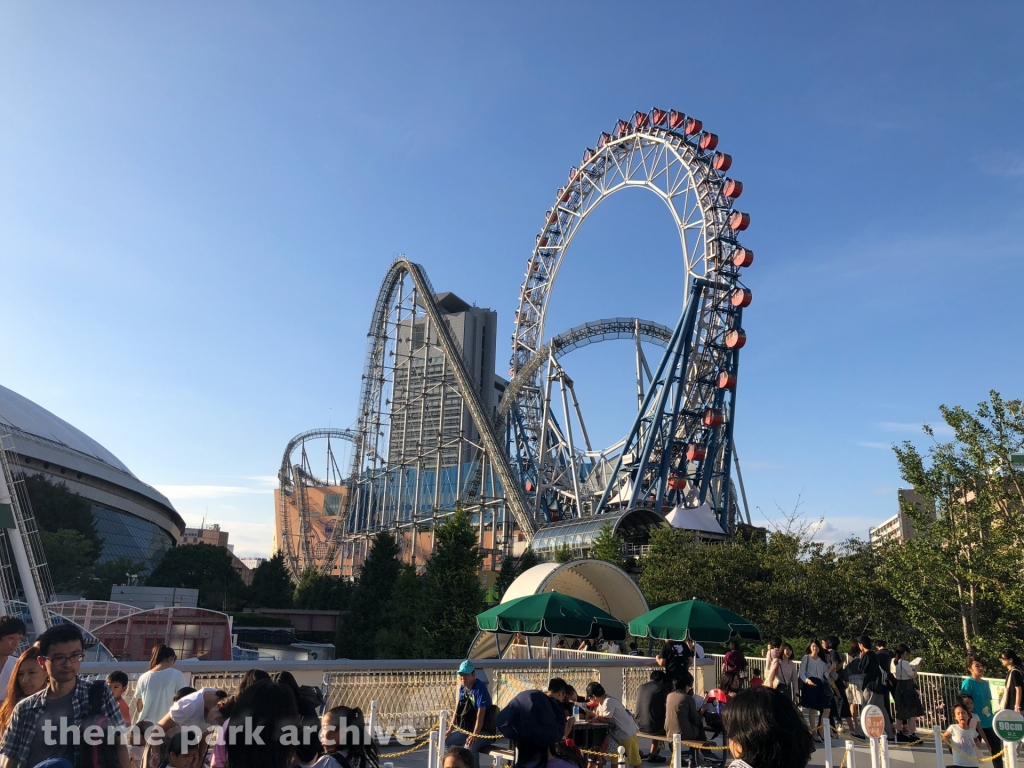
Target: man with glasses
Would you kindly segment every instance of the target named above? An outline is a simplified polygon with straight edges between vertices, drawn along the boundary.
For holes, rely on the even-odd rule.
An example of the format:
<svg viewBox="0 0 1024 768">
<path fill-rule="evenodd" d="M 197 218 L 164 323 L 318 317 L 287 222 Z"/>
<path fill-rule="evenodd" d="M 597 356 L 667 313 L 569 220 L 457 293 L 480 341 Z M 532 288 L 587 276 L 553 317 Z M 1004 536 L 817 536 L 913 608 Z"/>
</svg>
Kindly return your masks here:
<svg viewBox="0 0 1024 768">
<path fill-rule="evenodd" d="M 2 768 L 31 768 L 46 759 L 63 758 L 77 765 L 75 740 L 82 744 L 80 731 L 77 740 L 71 733 L 80 729 L 84 720 L 90 715 L 89 697 L 90 683 L 77 676 L 85 653 L 82 634 L 74 625 L 60 624 L 45 631 L 37 640 L 40 653 L 37 660 L 47 673 L 48 685 L 41 691 L 21 701 L 15 708 L 8 728 L 0 741 L 0 757 Z M 121 712 L 109 688 L 104 688 L 100 715 L 106 718 L 108 726 L 119 728 L 125 725 Z M 130 768 L 127 749 L 118 737 L 117 751 L 120 768 Z"/>
</svg>

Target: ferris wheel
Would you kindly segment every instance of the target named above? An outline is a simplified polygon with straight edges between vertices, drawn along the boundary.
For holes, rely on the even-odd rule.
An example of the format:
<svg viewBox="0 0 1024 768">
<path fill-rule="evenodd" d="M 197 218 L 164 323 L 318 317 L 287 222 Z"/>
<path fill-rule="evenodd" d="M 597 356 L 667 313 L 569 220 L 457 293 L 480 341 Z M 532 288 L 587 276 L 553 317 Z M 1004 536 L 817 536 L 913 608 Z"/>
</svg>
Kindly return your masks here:
<svg viewBox="0 0 1024 768">
<path fill-rule="evenodd" d="M 738 236 L 750 223 L 749 215 L 732 207 L 744 189 L 742 183 L 726 176 L 733 158 L 718 150 L 718 135 L 704 130 L 701 121 L 675 110 L 655 109 L 618 122 L 612 134 L 602 133 L 595 148 L 585 150 L 580 168 L 571 168 L 566 185 L 558 190 L 529 260 L 515 315 L 507 417 L 510 462 L 539 525 L 554 519 L 600 513 L 612 509 L 648 504 L 661 511 L 666 505 L 690 507 L 708 504 L 727 531 L 733 524 L 730 473 L 739 351 L 747 339 L 740 320 L 753 295 L 740 281 L 740 270 L 751 265 L 754 253 L 740 244 Z M 676 225 L 687 286 L 682 312 L 628 434 L 616 446 L 601 453 L 600 463 L 578 463 L 568 448 L 556 420 L 551 417 L 547 383 L 558 374 L 551 342 L 545 343 L 545 322 L 559 268 L 582 224 L 606 198 L 630 186 L 649 190 L 663 201 Z"/>
</svg>

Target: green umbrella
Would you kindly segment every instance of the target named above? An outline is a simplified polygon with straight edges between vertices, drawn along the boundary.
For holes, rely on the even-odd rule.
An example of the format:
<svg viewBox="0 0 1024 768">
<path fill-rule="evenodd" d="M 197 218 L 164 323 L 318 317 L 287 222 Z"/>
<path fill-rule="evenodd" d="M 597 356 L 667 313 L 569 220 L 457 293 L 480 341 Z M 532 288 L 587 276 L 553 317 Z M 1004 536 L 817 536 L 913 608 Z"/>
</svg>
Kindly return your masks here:
<svg viewBox="0 0 1024 768">
<path fill-rule="evenodd" d="M 725 643 L 734 633 L 745 639 L 761 640 L 760 629 L 737 614 L 719 606 L 696 600 L 690 600 L 659 607 L 638 617 L 629 623 L 630 633 L 635 636 L 664 640 L 684 640 L 688 636 L 697 642 Z"/>
<path fill-rule="evenodd" d="M 572 637 L 594 637 L 600 631 L 606 639 L 621 640 L 626 637 L 626 624 L 591 603 L 556 592 L 548 592 L 519 598 L 498 605 L 476 616 L 478 627 L 484 631 L 548 636 L 561 635 Z"/>
<path fill-rule="evenodd" d="M 494 607 L 476 616 L 479 630 L 495 632 L 496 643 L 498 632 L 551 637 L 556 634 L 572 637 L 594 637 L 600 632 L 606 639 L 621 640 L 626 637 L 626 624 L 591 603 L 556 592 L 547 592 L 514 599 Z M 554 650 L 549 642 L 548 655 L 548 677 L 551 677 Z"/>
</svg>

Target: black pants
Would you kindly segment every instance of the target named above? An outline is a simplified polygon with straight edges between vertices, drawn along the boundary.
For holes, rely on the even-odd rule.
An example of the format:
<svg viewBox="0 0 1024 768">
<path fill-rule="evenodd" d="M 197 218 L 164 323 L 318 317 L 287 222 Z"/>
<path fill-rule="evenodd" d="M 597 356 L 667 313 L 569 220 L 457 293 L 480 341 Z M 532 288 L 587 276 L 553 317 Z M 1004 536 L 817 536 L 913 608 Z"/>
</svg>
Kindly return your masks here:
<svg viewBox="0 0 1024 768">
<path fill-rule="evenodd" d="M 992 753 L 995 754 L 999 752 L 1003 749 L 1004 745 L 1002 741 L 996 734 L 992 727 L 982 728 L 983 733 Z M 992 764 L 994 768 L 1003 768 L 1003 760 L 1001 756 L 993 760 Z M 1015 745 L 1011 745 L 1012 749 Z"/>
</svg>

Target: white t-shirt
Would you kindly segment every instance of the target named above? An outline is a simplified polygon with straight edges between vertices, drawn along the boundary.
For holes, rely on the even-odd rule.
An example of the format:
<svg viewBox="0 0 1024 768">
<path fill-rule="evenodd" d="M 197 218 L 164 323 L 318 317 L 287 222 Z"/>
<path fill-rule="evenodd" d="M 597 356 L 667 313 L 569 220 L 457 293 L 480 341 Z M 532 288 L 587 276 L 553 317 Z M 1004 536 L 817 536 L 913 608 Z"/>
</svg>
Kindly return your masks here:
<svg viewBox="0 0 1024 768">
<path fill-rule="evenodd" d="M 17 662 L 17 657 L 13 655 L 7 657 L 0 674 L 0 696 L 6 696 L 7 688 Z"/>
<path fill-rule="evenodd" d="M 634 736 L 638 731 L 638 726 L 623 705 L 615 698 L 606 695 L 604 700 L 596 709 L 597 716 L 608 718 L 611 722 L 610 732 L 612 737 L 617 741 Z"/>
<path fill-rule="evenodd" d="M 156 723 L 168 713 L 173 703 L 174 693 L 188 685 L 185 675 L 173 667 L 165 669 L 147 671 L 140 676 L 135 689 L 135 697 L 143 700 L 143 710 L 135 717 L 133 722 L 144 720 Z"/>
<path fill-rule="evenodd" d="M 216 689 L 204 688 L 196 692 L 183 697 L 171 705 L 169 713 L 176 724 L 182 727 L 187 726 L 197 726 L 201 728 L 206 728 L 204 693 Z"/>
<path fill-rule="evenodd" d="M 965 730 L 955 723 L 948 727 L 950 742 L 962 755 L 954 750 L 954 766 L 979 766 L 974 739 L 977 735 L 977 730 Z M 971 757 L 963 757 L 967 754 Z"/>
</svg>

